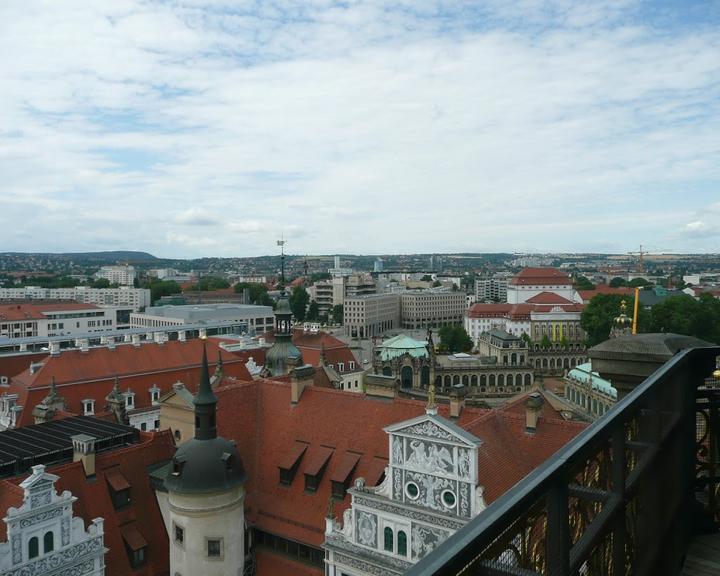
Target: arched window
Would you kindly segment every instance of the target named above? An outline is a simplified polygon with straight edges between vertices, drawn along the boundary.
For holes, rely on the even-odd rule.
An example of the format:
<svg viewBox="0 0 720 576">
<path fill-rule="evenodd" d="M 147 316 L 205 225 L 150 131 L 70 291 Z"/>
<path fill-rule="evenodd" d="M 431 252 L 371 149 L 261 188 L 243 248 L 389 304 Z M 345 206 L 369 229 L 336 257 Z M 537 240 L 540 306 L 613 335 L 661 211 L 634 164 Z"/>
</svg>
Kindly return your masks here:
<svg viewBox="0 0 720 576">
<path fill-rule="evenodd" d="M 531 384 L 531 376 L 530 374 L 526 374 L 524 378 L 524 385 L 526 386 L 530 386 Z"/>
<path fill-rule="evenodd" d="M 397 553 L 402 556 L 407 556 L 407 537 L 405 531 L 400 530 L 398 533 L 398 545 L 397 543 L 398 548 Z"/>
<path fill-rule="evenodd" d="M 394 540 L 393 530 L 389 527 L 385 527 L 384 532 L 384 550 L 388 552 L 393 552 L 394 544 L 393 540 Z"/>
<path fill-rule="evenodd" d="M 507 385 L 509 386 L 513 386 L 514 384 L 514 375 L 512 374 L 508 374 L 507 377 Z"/>
<path fill-rule="evenodd" d="M 382 370 L 382 374 L 385 376 L 392 376 L 392 371 L 390 367 L 389 366 L 385 366 Z"/>
<path fill-rule="evenodd" d="M 462 378 L 462 383 L 464 386 L 468 386 L 469 384 L 469 379 L 468 375 L 463 375 Z"/>
<path fill-rule="evenodd" d="M 453 375 L 453 385 L 456 385 L 460 383 L 460 376 L 456 374 L 457 375 Z"/>
<path fill-rule="evenodd" d="M 29 539 L 28 548 L 28 555 L 29 559 L 36 558 L 39 554 L 39 542 L 38 537 L 33 537 Z"/>
<path fill-rule="evenodd" d="M 430 370 L 429 366 L 423 366 L 421 369 L 421 379 L 420 383 L 422 387 L 428 387 L 430 383 Z"/>
<path fill-rule="evenodd" d="M 471 386 L 477 387 L 476 386 L 478 385 L 478 381 L 476 373 L 471 376 Z"/>
<path fill-rule="evenodd" d="M 489 379 L 489 384 L 491 387 L 495 386 L 496 381 L 496 377 L 495 374 L 490 374 Z"/>
<path fill-rule="evenodd" d="M 46 554 L 54 550 L 54 535 L 52 531 L 49 531 L 45 533 L 43 540 L 44 542 L 44 553 Z"/>
<path fill-rule="evenodd" d="M 487 376 L 484 374 L 482 374 L 480 378 L 480 386 L 485 387 L 487 384 Z"/>
<path fill-rule="evenodd" d="M 505 378 L 504 374 L 499 374 L 497 378 L 497 382 L 498 386 L 504 386 L 505 384 Z"/>
<path fill-rule="evenodd" d="M 451 379 L 450 375 L 446 375 L 444 378 L 444 384 L 446 388 L 451 386 Z"/>
</svg>

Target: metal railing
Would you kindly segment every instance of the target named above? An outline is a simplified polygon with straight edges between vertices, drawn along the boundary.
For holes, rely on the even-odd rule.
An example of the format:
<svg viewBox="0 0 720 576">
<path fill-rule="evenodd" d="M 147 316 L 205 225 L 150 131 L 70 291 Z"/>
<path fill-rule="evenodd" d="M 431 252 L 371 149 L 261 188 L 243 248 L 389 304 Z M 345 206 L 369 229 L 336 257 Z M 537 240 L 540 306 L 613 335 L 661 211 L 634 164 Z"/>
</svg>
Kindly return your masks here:
<svg viewBox="0 0 720 576">
<path fill-rule="evenodd" d="M 720 390 L 707 386 L 707 377 L 714 371 L 720 348 L 696 348 L 676 355 L 616 406 L 407 572 L 408 576 L 452 575 L 525 576 L 550 575 L 613 576 L 678 574 L 692 534 L 702 530 L 717 530 L 720 525 L 720 458 Z"/>
</svg>

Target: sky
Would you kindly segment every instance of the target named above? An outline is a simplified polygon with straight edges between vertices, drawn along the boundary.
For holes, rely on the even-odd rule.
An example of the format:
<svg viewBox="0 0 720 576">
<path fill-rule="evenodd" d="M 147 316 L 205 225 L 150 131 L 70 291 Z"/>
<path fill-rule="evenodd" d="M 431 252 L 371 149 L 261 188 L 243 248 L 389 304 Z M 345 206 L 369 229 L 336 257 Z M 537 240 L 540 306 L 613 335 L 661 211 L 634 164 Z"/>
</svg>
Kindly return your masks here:
<svg viewBox="0 0 720 576">
<path fill-rule="evenodd" d="M 0 251 L 49 252 L 141 249 L 162 257 L 249 256 L 275 253 L 281 235 L 292 254 L 474 252 L 627 252 L 642 247 L 651 251 L 720 252 L 720 0 L 515 0 L 459 1 L 205 0 L 146 1 L 7 0 L 0 3 Z"/>
</svg>

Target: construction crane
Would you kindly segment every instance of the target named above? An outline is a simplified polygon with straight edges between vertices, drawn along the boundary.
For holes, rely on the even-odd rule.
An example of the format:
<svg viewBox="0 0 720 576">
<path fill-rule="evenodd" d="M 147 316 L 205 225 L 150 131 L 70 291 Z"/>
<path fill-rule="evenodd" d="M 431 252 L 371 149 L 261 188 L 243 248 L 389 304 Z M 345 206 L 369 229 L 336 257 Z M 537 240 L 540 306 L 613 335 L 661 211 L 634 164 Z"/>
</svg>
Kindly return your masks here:
<svg viewBox="0 0 720 576">
<path fill-rule="evenodd" d="M 633 256 L 637 255 L 638 259 L 636 270 L 637 272 L 642 273 L 644 272 L 644 256 L 648 254 L 647 250 L 643 250 L 643 246 L 642 243 L 639 247 L 639 251 L 630 251 L 626 254 Z"/>
</svg>

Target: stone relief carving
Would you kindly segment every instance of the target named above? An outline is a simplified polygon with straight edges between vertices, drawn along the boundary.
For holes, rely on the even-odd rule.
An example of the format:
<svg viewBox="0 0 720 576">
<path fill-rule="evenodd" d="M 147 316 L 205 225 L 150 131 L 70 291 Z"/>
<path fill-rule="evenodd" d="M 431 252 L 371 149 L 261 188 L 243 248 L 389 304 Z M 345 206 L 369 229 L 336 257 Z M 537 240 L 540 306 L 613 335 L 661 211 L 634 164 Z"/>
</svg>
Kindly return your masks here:
<svg viewBox="0 0 720 576">
<path fill-rule="evenodd" d="M 61 527 L 61 537 L 63 545 L 68 545 L 70 541 L 70 518 L 66 516 L 62 518 Z"/>
<path fill-rule="evenodd" d="M 402 465 L 404 460 L 403 457 L 403 439 L 397 436 L 393 438 L 393 463 L 397 465 Z"/>
<path fill-rule="evenodd" d="M 458 451 L 458 476 L 465 478 L 470 478 L 470 465 L 471 459 L 469 450 L 460 448 Z"/>
<path fill-rule="evenodd" d="M 484 486 L 477 486 L 475 491 L 476 507 L 476 514 L 478 514 L 484 510 L 487 506 L 484 497 Z"/>
<path fill-rule="evenodd" d="M 381 567 L 343 554 L 336 553 L 334 558 L 337 563 L 353 568 L 365 573 L 371 574 L 374 576 L 387 576 L 389 570 L 385 567 Z M 396 573 L 399 574 L 403 572 L 401 571 Z"/>
<path fill-rule="evenodd" d="M 409 442 L 408 449 L 408 457 L 406 462 L 407 466 L 417 470 L 434 474 L 454 474 L 454 463 L 453 456 L 449 448 L 446 446 L 414 439 Z"/>
<path fill-rule="evenodd" d="M 419 496 L 415 503 L 435 510 L 439 510 L 444 512 L 453 511 L 442 504 L 441 495 L 444 490 L 449 489 L 454 491 L 455 483 L 449 479 L 412 472 L 407 471 L 406 474 L 406 481 L 414 481 L 419 487 Z"/>
<path fill-rule="evenodd" d="M 22 544 L 21 537 L 18 533 L 12 536 L 11 544 L 12 550 L 12 556 L 13 564 L 17 564 L 22 562 Z"/>
<path fill-rule="evenodd" d="M 401 430 L 401 432 L 422 436 L 427 436 L 447 440 L 457 441 L 456 437 L 429 420 Z"/>
<path fill-rule="evenodd" d="M 413 558 L 421 559 L 449 537 L 449 532 L 437 528 L 413 524 L 412 531 L 412 550 Z"/>
<path fill-rule="evenodd" d="M 353 529 L 352 514 L 352 510 L 353 509 L 349 508 L 344 511 L 343 516 L 343 526 L 341 532 L 347 540 L 353 540 Z"/>
<path fill-rule="evenodd" d="M 31 517 L 20 520 L 19 523 L 20 528 L 26 528 L 35 524 L 41 522 L 59 517 L 63 514 L 63 508 L 57 508 L 55 509 L 38 513 Z"/>
<path fill-rule="evenodd" d="M 389 498 L 393 497 L 392 496 L 392 489 L 390 468 L 385 466 L 385 476 L 382 483 L 378 486 L 371 490 L 375 493 L 375 494 Z M 399 476 L 399 471 L 395 471 L 395 476 Z"/>
<path fill-rule="evenodd" d="M 102 537 L 96 537 L 53 554 L 47 555 L 16 569 L 4 572 L 2 576 L 37 576 L 71 563 L 80 561 L 83 556 L 96 555 L 101 555 L 103 547 Z M 90 572 L 94 566 L 94 560 L 83 560 L 77 564 L 64 570 L 62 575 L 77 576 Z"/>
<path fill-rule="evenodd" d="M 393 504 L 392 502 L 379 502 L 371 499 L 355 497 L 353 502 L 357 505 L 365 506 L 370 508 L 403 516 L 407 518 L 426 522 L 430 522 L 439 526 L 455 530 L 459 529 L 466 523 L 460 520 L 454 520 L 450 518 L 436 516 L 432 513 Z"/>
<path fill-rule="evenodd" d="M 364 511 L 359 511 L 356 513 L 357 521 L 357 527 L 356 531 L 357 537 L 357 541 L 361 544 L 369 547 L 376 548 L 377 546 L 377 516 Z"/>
<path fill-rule="evenodd" d="M 460 515 L 469 518 L 470 516 L 470 503 L 471 499 L 470 494 L 470 485 L 466 483 L 460 483 Z"/>
<path fill-rule="evenodd" d="M 393 500 L 403 501 L 403 492 L 402 483 L 403 485 L 402 471 L 396 469 L 393 474 Z"/>
<path fill-rule="evenodd" d="M 33 494 L 30 499 L 30 507 L 34 508 L 48 504 L 51 502 L 51 492 L 47 491 L 39 494 Z"/>
</svg>

